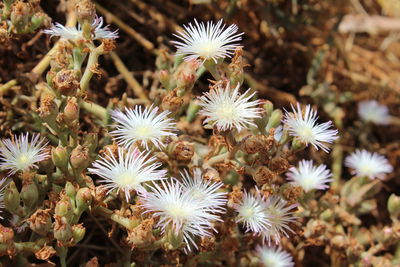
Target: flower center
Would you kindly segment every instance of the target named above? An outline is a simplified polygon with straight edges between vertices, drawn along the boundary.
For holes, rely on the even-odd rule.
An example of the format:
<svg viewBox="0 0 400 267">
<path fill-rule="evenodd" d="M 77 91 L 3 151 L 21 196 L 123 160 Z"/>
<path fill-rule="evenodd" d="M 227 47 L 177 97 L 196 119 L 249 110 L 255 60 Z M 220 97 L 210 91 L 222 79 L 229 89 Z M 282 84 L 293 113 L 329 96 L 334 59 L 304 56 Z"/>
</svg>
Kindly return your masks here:
<svg viewBox="0 0 400 267">
<path fill-rule="evenodd" d="M 360 170 L 363 174 L 367 174 L 371 173 L 372 169 L 370 165 L 366 164 L 364 164 L 360 166 Z"/>
<path fill-rule="evenodd" d="M 17 168 L 21 169 L 21 170 L 25 169 L 30 166 L 29 162 L 30 160 L 27 154 L 25 153 L 26 154 L 21 154 L 17 160 L 16 163 Z"/>
<path fill-rule="evenodd" d="M 146 139 L 152 136 L 153 130 L 152 128 L 147 125 L 141 125 L 134 129 L 135 133 L 135 134 L 138 138 L 139 139 Z"/>
<path fill-rule="evenodd" d="M 117 175 L 116 180 L 117 183 L 121 186 L 132 186 L 136 184 L 135 181 L 136 176 L 135 174 L 131 172 L 126 171 Z"/>
<path fill-rule="evenodd" d="M 212 58 L 215 54 L 219 47 L 219 46 L 212 42 L 204 42 L 204 43 L 199 45 L 198 48 L 198 54 L 203 57 L 207 59 L 210 58 Z"/>
<path fill-rule="evenodd" d="M 245 218 L 252 218 L 254 215 L 255 214 L 254 209 L 250 208 L 245 208 L 241 210 L 241 215 Z"/>
<path fill-rule="evenodd" d="M 236 113 L 233 105 L 231 104 L 233 103 L 224 103 L 219 107 L 217 109 L 217 115 L 223 120 L 230 121 L 234 120 L 236 116 L 235 115 Z"/>
<path fill-rule="evenodd" d="M 303 127 L 301 130 L 300 128 L 298 133 L 299 135 L 303 140 L 303 141 L 307 142 L 311 142 L 310 141 L 314 140 L 314 137 L 312 129 L 308 127 Z"/>
</svg>

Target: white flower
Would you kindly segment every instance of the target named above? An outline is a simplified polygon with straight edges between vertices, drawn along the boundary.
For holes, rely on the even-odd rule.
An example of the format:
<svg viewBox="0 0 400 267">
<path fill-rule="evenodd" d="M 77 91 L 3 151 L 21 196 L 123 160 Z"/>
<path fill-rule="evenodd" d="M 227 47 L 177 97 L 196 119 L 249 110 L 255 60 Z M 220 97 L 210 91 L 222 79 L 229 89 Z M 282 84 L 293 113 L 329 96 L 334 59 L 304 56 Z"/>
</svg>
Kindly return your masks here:
<svg viewBox="0 0 400 267">
<path fill-rule="evenodd" d="M 255 94 L 255 92 L 249 93 L 251 89 L 249 89 L 242 95 L 240 95 L 239 90 L 240 84 L 237 85 L 235 89 L 231 89 L 229 84 L 224 88 L 217 87 L 199 98 L 200 102 L 199 104 L 202 108 L 199 113 L 201 115 L 207 116 L 203 124 L 210 122 L 212 125 L 217 127 L 219 131 L 231 130 L 235 128 L 239 131 L 249 125 L 256 126 L 252 121 L 252 119 L 261 117 L 262 109 L 255 106 L 261 104 L 261 100 L 249 101 Z"/>
<path fill-rule="evenodd" d="M 376 124 L 381 125 L 389 124 L 390 120 L 390 117 L 388 107 L 385 105 L 381 105 L 375 100 L 372 100 L 368 101 L 363 101 L 358 104 L 358 113 L 362 120 L 369 122 L 372 122 Z"/>
<path fill-rule="evenodd" d="M 1 214 L 3 209 L 5 208 L 4 199 L 5 190 L 8 183 L 6 178 L 4 178 L 0 180 L 0 213 Z M 0 218 L 0 219 L 4 219 L 3 218 L 0 214 Z"/>
<path fill-rule="evenodd" d="M 176 131 L 175 124 L 171 118 L 168 118 L 170 111 L 164 111 L 158 114 L 158 107 L 153 108 L 153 106 L 143 109 L 139 106 L 135 106 L 134 110 L 126 108 L 125 113 L 119 110 L 112 111 L 111 115 L 114 121 L 120 124 L 116 126 L 117 130 L 110 132 L 116 139 L 119 144 L 128 148 L 129 147 L 136 142 L 140 142 L 148 150 L 148 144 L 150 143 L 154 144 L 157 148 L 164 147 L 162 140 L 163 137 L 177 135 L 171 131 Z"/>
<path fill-rule="evenodd" d="M 304 114 L 303 113 L 299 103 L 297 103 L 297 111 L 292 105 L 293 114 L 286 111 L 283 121 L 287 130 L 288 130 L 289 134 L 308 146 L 308 144 L 312 144 L 317 150 L 320 148 L 324 151 L 328 153 L 329 149 L 324 143 L 331 143 L 338 138 L 338 131 L 336 130 L 328 129 L 334 124 L 330 121 L 320 124 L 316 122 L 318 118 L 317 111 L 313 110 L 310 105 L 307 105 Z"/>
<path fill-rule="evenodd" d="M 190 23 L 187 27 L 184 24 L 185 32 L 179 32 L 173 35 L 180 39 L 179 41 L 172 41 L 175 45 L 177 49 L 177 55 L 186 55 L 185 60 L 190 60 L 200 58 L 204 60 L 213 59 L 216 64 L 219 58 L 231 57 L 235 50 L 240 46 L 237 42 L 241 41 L 241 36 L 243 33 L 236 34 L 238 27 L 234 24 L 233 24 L 226 28 L 222 25 L 223 21 L 222 19 L 215 24 L 209 20 L 205 25 L 203 22 L 199 23 L 195 19 L 195 26 Z"/>
<path fill-rule="evenodd" d="M 378 178 L 383 179 L 387 173 L 391 173 L 393 170 L 392 166 L 385 157 L 377 153 L 372 153 L 367 151 L 363 149 L 364 150 L 357 150 L 350 155 L 346 157 L 345 162 L 346 166 L 352 169 L 351 174 L 361 177 L 367 176 L 371 179 Z"/>
<path fill-rule="evenodd" d="M 191 176 L 186 170 L 181 174 L 183 178 L 182 184 L 183 186 L 183 190 L 199 201 L 202 201 L 208 208 L 216 213 L 225 211 L 224 205 L 225 205 L 227 201 L 226 197 L 226 193 L 222 192 L 218 192 L 223 186 L 223 182 L 213 182 L 202 178 L 200 169 L 196 168 L 194 171 L 193 179 Z"/>
<path fill-rule="evenodd" d="M 282 125 L 279 125 L 279 126 L 275 128 L 274 137 L 275 141 L 278 142 L 280 141 L 283 135 L 283 130 L 284 130 Z"/>
<path fill-rule="evenodd" d="M 48 158 L 49 155 L 45 148 L 46 148 L 47 143 L 44 143 L 44 139 L 39 140 L 40 136 L 39 134 L 33 135 L 29 143 L 29 134 L 27 133 L 19 136 L 20 137 L 14 136 L 13 140 L 9 139 L 1 140 L 0 143 L 0 169 L 9 170 L 8 176 L 20 171 L 24 171 L 30 168 L 37 168 L 37 163 Z"/>
<path fill-rule="evenodd" d="M 292 184 L 300 186 L 304 189 L 305 192 L 315 189 L 323 190 L 329 188 L 329 184 L 328 183 L 332 181 L 332 175 L 330 171 L 326 165 L 322 164 L 318 166 L 314 166 L 312 160 L 306 161 L 308 160 L 302 160 L 299 164 L 298 168 L 292 167 L 289 170 L 286 174 L 289 181 L 292 181 Z"/>
<path fill-rule="evenodd" d="M 287 206 L 287 201 L 278 196 L 272 196 L 267 199 L 267 207 L 266 212 L 270 222 L 270 226 L 266 231 L 262 233 L 263 238 L 270 244 L 273 239 L 277 245 L 280 243 L 281 235 L 289 237 L 288 232 L 295 233 L 289 226 L 290 223 L 295 223 L 297 218 L 292 210 L 297 207 L 297 204 L 294 204 Z"/>
<path fill-rule="evenodd" d="M 257 255 L 259 258 L 261 263 L 266 267 L 293 267 L 294 265 L 293 259 L 291 255 L 287 252 L 282 249 L 283 248 L 278 247 L 258 246 L 256 249 Z"/>
<path fill-rule="evenodd" d="M 250 231 L 256 234 L 260 234 L 265 231 L 271 226 L 269 220 L 268 216 L 266 212 L 267 207 L 267 203 L 265 199 L 258 190 L 256 187 L 257 191 L 255 195 L 249 193 L 245 191 L 240 205 L 237 205 L 235 208 L 238 213 L 237 215 L 236 222 L 243 222 L 246 229 L 246 233 Z"/>
<path fill-rule="evenodd" d="M 177 237 L 181 233 L 183 236 L 183 240 L 187 245 L 187 247 L 190 251 L 190 244 L 194 245 L 197 249 L 197 246 L 192 236 L 197 236 L 201 237 L 206 236 L 211 236 L 211 230 L 215 230 L 212 225 L 213 222 L 222 220 L 214 213 L 216 208 L 207 206 L 207 201 L 200 200 L 193 195 L 191 191 L 185 191 L 184 186 L 178 181 L 173 179 L 169 182 L 161 181 L 162 185 L 161 187 L 158 185 L 150 186 L 152 192 L 141 193 L 143 207 L 148 210 L 145 212 L 152 212 L 153 216 L 160 217 L 156 227 L 161 227 L 162 231 L 165 232 L 170 228 Z"/>
<path fill-rule="evenodd" d="M 81 40 L 85 39 L 83 36 L 83 32 L 82 28 L 80 24 L 76 27 L 66 27 L 59 23 L 54 23 L 51 28 L 43 31 L 44 33 L 48 34 L 52 37 L 54 36 L 58 36 L 65 39 L 73 41 Z M 109 30 L 108 25 L 103 27 L 103 17 L 97 17 L 93 20 L 92 27 L 92 40 L 103 39 L 114 39 L 118 38 L 118 30 L 114 31 L 113 32 Z"/>
<path fill-rule="evenodd" d="M 118 147 L 118 156 L 117 160 L 111 152 L 105 157 L 101 157 L 93 163 L 93 168 L 88 169 L 92 174 L 96 174 L 102 178 L 98 181 L 105 183 L 104 187 L 110 190 L 117 188 L 118 190 L 123 190 L 127 201 L 128 202 L 130 198 L 130 193 L 132 190 L 139 191 L 144 191 L 142 184 L 149 181 L 153 181 L 165 179 L 166 171 L 164 170 L 157 170 L 162 164 L 157 162 L 155 157 L 149 157 L 149 153 L 141 152 L 137 149 L 129 150 L 126 154 L 124 148 Z"/>
</svg>

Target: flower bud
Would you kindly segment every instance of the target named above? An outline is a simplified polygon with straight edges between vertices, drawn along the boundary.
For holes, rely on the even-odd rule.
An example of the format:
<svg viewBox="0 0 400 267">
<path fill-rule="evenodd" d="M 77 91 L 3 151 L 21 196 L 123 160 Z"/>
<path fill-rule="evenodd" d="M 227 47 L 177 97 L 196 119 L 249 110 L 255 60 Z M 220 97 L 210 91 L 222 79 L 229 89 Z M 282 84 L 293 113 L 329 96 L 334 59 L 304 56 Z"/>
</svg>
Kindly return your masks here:
<svg viewBox="0 0 400 267">
<path fill-rule="evenodd" d="M 64 171 L 65 170 L 67 170 L 68 166 L 68 151 L 66 147 L 63 147 L 59 145 L 58 147 L 52 149 L 52 160 L 55 166 L 59 168 Z"/>
<path fill-rule="evenodd" d="M 90 189 L 86 187 L 87 188 L 80 188 L 77 193 L 76 196 L 76 205 L 78 209 L 82 212 L 87 209 L 92 202 L 92 196 L 91 191 Z"/>
<path fill-rule="evenodd" d="M 178 248 L 182 245 L 183 241 L 183 233 L 181 230 L 177 231 L 171 228 L 170 228 L 166 231 L 165 235 L 165 239 L 164 248 L 168 250 L 173 250 Z"/>
<path fill-rule="evenodd" d="M 279 175 L 285 172 L 289 169 L 290 165 L 290 164 L 287 159 L 286 159 L 282 157 L 274 157 L 270 162 L 269 166 L 271 170 Z"/>
<path fill-rule="evenodd" d="M 273 180 L 275 177 L 276 176 L 271 170 L 264 166 L 260 166 L 254 171 L 253 176 L 253 178 L 256 183 L 260 186 L 269 182 L 273 181 Z"/>
<path fill-rule="evenodd" d="M 50 212 L 49 213 L 50 209 L 42 210 L 43 209 L 38 209 L 35 213 L 31 215 L 31 217 L 27 220 L 29 224 L 30 229 L 36 233 L 40 235 L 45 236 L 51 231 L 52 223 Z"/>
<path fill-rule="evenodd" d="M 254 154 L 260 152 L 266 152 L 270 150 L 274 143 L 274 139 L 272 138 L 267 137 L 263 135 L 250 135 L 243 139 L 241 143 L 241 149 L 248 154 Z"/>
<path fill-rule="evenodd" d="M 390 214 L 392 218 L 398 218 L 400 214 L 400 197 L 396 195 L 394 194 L 395 193 L 391 194 L 388 200 L 387 207 Z"/>
<path fill-rule="evenodd" d="M 72 183 L 68 181 L 65 186 L 65 189 L 66 195 L 72 199 L 75 199 L 76 191 L 76 189 Z"/>
<path fill-rule="evenodd" d="M 70 200 L 68 197 L 64 197 L 64 198 L 57 202 L 55 209 L 55 215 L 59 216 L 60 217 L 64 217 L 69 221 L 71 221 L 74 214 L 73 208 L 71 204 Z"/>
<path fill-rule="evenodd" d="M 11 22 L 13 25 L 17 30 L 17 32 L 19 32 L 26 28 L 29 22 L 30 15 L 32 14 L 32 9 L 30 4 L 29 3 L 25 3 L 21 1 L 16 1 L 12 7 L 10 18 Z"/>
<path fill-rule="evenodd" d="M 4 205 L 6 209 L 7 210 L 11 213 L 16 214 L 20 206 L 20 194 L 17 189 L 15 183 L 12 181 L 11 181 L 5 190 L 4 197 Z"/>
<path fill-rule="evenodd" d="M 266 100 L 263 106 L 263 107 L 266 112 L 267 116 L 270 116 L 272 114 L 274 107 L 273 103 L 271 102 L 272 101 Z"/>
<path fill-rule="evenodd" d="M 242 84 L 244 80 L 244 71 L 243 69 L 245 66 L 242 55 L 243 55 L 243 51 L 241 47 L 240 47 L 235 50 L 235 52 L 234 56 L 231 62 L 228 66 L 230 81 L 233 86 L 235 86 L 239 83 L 240 84 Z"/>
<path fill-rule="evenodd" d="M 0 224 L 0 244 L 10 244 L 14 239 L 14 233 L 12 228 L 4 227 L 4 226 Z"/>
<path fill-rule="evenodd" d="M 67 96 L 74 95 L 78 89 L 79 87 L 79 81 L 77 76 L 74 70 L 64 69 L 57 73 L 53 79 L 53 83 L 55 88 L 56 89 L 62 94 Z"/>
<path fill-rule="evenodd" d="M 172 148 L 172 153 L 173 157 L 179 161 L 186 161 L 186 162 L 191 160 L 194 154 L 194 144 L 186 141 L 177 141 L 171 144 Z"/>
<path fill-rule="evenodd" d="M 64 114 L 63 118 L 67 125 L 72 125 L 73 122 L 78 121 L 79 117 L 79 107 L 77 103 L 77 99 L 74 97 L 70 97 L 72 98 L 68 98 L 67 103 L 64 109 Z"/>
<path fill-rule="evenodd" d="M 53 118 L 54 119 L 57 117 L 58 113 L 58 107 L 54 100 L 54 96 L 53 96 L 49 94 L 42 94 L 40 102 L 40 106 L 38 110 L 39 114 L 39 116 L 43 119 L 49 119 Z"/>
<path fill-rule="evenodd" d="M 186 91 L 191 90 L 197 78 L 196 76 L 196 72 L 200 65 L 200 61 L 194 60 L 189 60 L 191 61 L 186 61 L 181 64 L 178 69 L 174 75 L 174 79 L 176 80 L 177 86 L 177 87 L 182 88 L 184 88 Z"/>
<path fill-rule="evenodd" d="M 165 70 L 169 68 L 171 63 L 171 56 L 165 50 L 161 50 L 156 59 L 156 65 L 157 69 L 161 70 Z"/>
<path fill-rule="evenodd" d="M 85 226 L 84 228 L 82 224 L 72 225 L 72 232 L 73 240 L 74 244 L 76 244 L 82 240 L 84 238 L 86 231 Z"/>
<path fill-rule="evenodd" d="M 169 73 L 168 70 L 160 70 L 158 74 L 159 79 L 162 85 L 168 90 L 170 87 L 170 78 L 171 78 Z"/>
<path fill-rule="evenodd" d="M 55 216 L 54 232 L 54 236 L 57 240 L 63 244 L 67 243 L 71 240 L 73 236 L 72 233 L 72 229 L 70 225 L 65 217 Z"/>
<path fill-rule="evenodd" d="M 92 23 L 92 22 L 95 18 L 96 14 L 95 6 L 92 2 L 91 0 L 79 0 L 75 6 L 75 11 L 77 18 L 77 19 L 82 25 L 84 21 L 86 21 Z"/>
<path fill-rule="evenodd" d="M 277 110 L 274 110 L 269 118 L 266 128 L 266 131 L 268 131 L 270 130 L 268 129 L 275 128 L 281 123 L 283 115 L 282 111 L 279 109 L 275 109 Z"/>
<path fill-rule="evenodd" d="M 86 168 L 89 164 L 90 163 L 89 160 L 88 150 L 87 148 L 80 145 L 79 145 L 74 149 L 72 150 L 70 158 L 70 162 L 73 168 L 74 168 L 79 171 L 81 171 Z"/>
<path fill-rule="evenodd" d="M 154 242 L 155 238 L 153 234 L 153 229 L 154 219 L 150 218 L 151 219 L 146 219 L 144 220 L 137 226 L 131 231 L 128 232 L 128 235 L 126 239 L 129 245 L 133 248 L 143 245 L 150 244 Z"/>
<path fill-rule="evenodd" d="M 203 173 L 203 178 L 206 180 L 208 180 L 216 182 L 221 182 L 221 179 L 218 171 L 215 169 L 211 167 L 205 169 Z"/>
<path fill-rule="evenodd" d="M 39 193 L 38 189 L 36 185 L 33 181 L 26 181 L 21 190 L 21 191 L 20 195 L 23 202 L 24 202 L 24 206 L 30 208 L 28 209 L 32 209 L 34 207 L 35 207 L 39 197 Z"/>
</svg>

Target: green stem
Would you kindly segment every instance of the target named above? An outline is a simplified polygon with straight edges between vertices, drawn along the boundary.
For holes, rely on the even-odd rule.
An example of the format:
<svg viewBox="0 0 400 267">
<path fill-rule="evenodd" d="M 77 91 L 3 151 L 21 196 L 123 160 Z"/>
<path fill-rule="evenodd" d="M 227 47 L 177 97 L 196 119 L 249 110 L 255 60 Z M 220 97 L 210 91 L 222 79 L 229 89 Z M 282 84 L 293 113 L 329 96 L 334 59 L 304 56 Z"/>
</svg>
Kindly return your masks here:
<svg viewBox="0 0 400 267">
<path fill-rule="evenodd" d="M 106 218 L 110 219 L 119 224 L 130 230 L 131 230 L 137 226 L 138 224 L 134 222 L 134 221 L 119 215 L 108 209 L 100 206 L 95 209 L 95 212 Z"/>
<path fill-rule="evenodd" d="M 88 112 L 101 119 L 104 124 L 107 124 L 109 117 L 109 113 L 108 115 L 107 109 L 95 103 L 89 103 L 84 101 L 80 101 L 80 107 L 87 111 Z"/>
<path fill-rule="evenodd" d="M 221 78 L 221 74 L 220 76 L 218 69 L 217 70 L 217 65 L 211 58 L 210 60 L 206 60 L 203 65 L 204 65 L 205 69 L 210 72 L 210 73 L 214 78 L 216 80 L 220 80 Z"/>
<path fill-rule="evenodd" d="M 7 91 L 7 90 L 16 85 L 17 85 L 17 81 L 18 80 L 14 79 L 12 80 L 11 80 L 6 83 L 0 87 L 0 95 Z"/>
<path fill-rule="evenodd" d="M 68 251 L 68 248 L 66 247 L 57 247 L 57 253 L 60 259 L 60 263 L 61 267 L 67 267 L 66 260 L 67 255 Z"/>
<path fill-rule="evenodd" d="M 98 63 L 98 59 L 100 55 L 101 54 L 95 49 L 90 52 L 88 62 L 83 75 L 80 82 L 81 93 L 85 93 L 87 90 L 89 86 L 89 83 L 94 73 L 92 70 L 95 68 Z"/>
</svg>

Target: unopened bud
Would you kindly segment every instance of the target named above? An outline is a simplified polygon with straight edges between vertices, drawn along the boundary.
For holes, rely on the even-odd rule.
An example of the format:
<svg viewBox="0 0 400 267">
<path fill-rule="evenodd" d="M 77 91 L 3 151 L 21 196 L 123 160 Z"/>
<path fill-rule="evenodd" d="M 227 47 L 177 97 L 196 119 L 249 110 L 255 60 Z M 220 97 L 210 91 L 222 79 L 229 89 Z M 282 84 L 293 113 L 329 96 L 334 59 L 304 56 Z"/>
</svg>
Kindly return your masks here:
<svg viewBox="0 0 400 267">
<path fill-rule="evenodd" d="M 72 183 L 68 181 L 65 186 L 65 189 L 66 195 L 72 199 L 75 199 L 76 192 L 76 188 L 75 187 Z"/>
<path fill-rule="evenodd" d="M 171 144 L 172 148 L 172 153 L 173 157 L 179 161 L 190 161 L 192 158 L 194 154 L 194 144 L 186 141 L 178 141 Z"/>
<path fill-rule="evenodd" d="M 27 220 L 29 224 L 30 229 L 40 235 L 45 236 L 51 231 L 52 223 L 51 216 L 49 211 L 51 210 L 47 209 L 47 210 L 38 209 L 35 213 L 31 215 L 31 217 Z"/>
<path fill-rule="evenodd" d="M 27 25 L 29 21 L 30 16 L 32 12 L 31 5 L 27 3 L 21 1 L 17 1 L 12 7 L 10 18 L 11 22 L 17 30 L 18 31 L 24 29 Z"/>
<path fill-rule="evenodd" d="M 70 158 L 70 162 L 73 168 L 74 168 L 79 171 L 81 171 L 86 168 L 89 164 L 90 163 L 89 160 L 88 150 L 87 148 L 80 145 L 79 145 L 74 149 L 72 150 Z"/>
<path fill-rule="evenodd" d="M 91 203 L 92 201 L 92 196 L 91 191 L 90 189 L 86 187 L 87 188 L 80 188 L 77 193 L 76 196 L 76 202 L 77 208 L 81 211 L 82 211 L 86 210 Z"/>
<path fill-rule="evenodd" d="M 266 152 L 270 150 L 274 143 L 274 139 L 273 138 L 269 138 L 263 135 L 250 135 L 245 138 L 241 143 L 241 149 L 248 154 L 254 154 L 260 152 Z"/>
<path fill-rule="evenodd" d="M 40 117 L 44 119 L 48 118 L 52 118 L 54 119 L 57 117 L 58 113 L 58 107 L 54 100 L 54 96 L 53 96 L 49 94 L 44 94 L 41 96 L 40 105 L 40 106 L 38 110 L 39 114 Z"/>
<path fill-rule="evenodd" d="M 68 222 L 66 218 L 64 217 L 55 216 L 54 232 L 54 236 L 57 240 L 63 244 L 64 244 L 68 242 L 72 239 L 73 235 L 72 234 L 72 230 L 71 226 Z"/>
<path fill-rule="evenodd" d="M 61 169 L 62 170 L 67 170 L 68 166 L 69 159 L 68 152 L 67 148 L 59 145 L 58 147 L 52 149 L 52 160 L 55 166 Z"/>
<path fill-rule="evenodd" d="M 165 50 L 161 50 L 156 59 L 156 65 L 157 69 L 161 70 L 165 70 L 168 69 L 171 63 L 171 56 Z"/>
<path fill-rule="evenodd" d="M 169 73 L 168 70 L 162 70 L 158 72 L 159 79 L 160 81 L 163 86 L 168 90 L 170 87 L 170 78 L 171 78 Z"/>
<path fill-rule="evenodd" d="M 84 21 L 86 21 L 90 23 L 95 19 L 96 15 L 96 11 L 95 6 L 91 0 L 80 0 L 75 6 L 75 10 L 77 17 L 77 19 L 82 25 Z"/>
<path fill-rule="evenodd" d="M 0 224 L 0 244 L 10 244 L 14 239 L 14 233 L 12 228 L 4 227 L 4 226 Z"/>
<path fill-rule="evenodd" d="M 201 65 L 200 61 L 194 60 L 189 60 L 191 61 L 186 61 L 181 64 L 178 69 L 174 76 L 175 79 L 177 83 L 177 87 L 184 88 L 186 91 L 191 90 L 197 78 L 196 76 L 196 72 L 200 65 Z"/>
<path fill-rule="evenodd" d="M 74 70 L 64 69 L 60 71 L 59 71 L 53 79 L 53 84 L 56 89 L 62 94 L 67 96 L 74 95 L 77 91 L 79 87 L 79 81 L 77 76 Z"/>
<path fill-rule="evenodd" d="M 82 224 L 72 225 L 72 233 L 74 245 L 75 244 L 79 242 L 84 238 L 86 231 L 85 226 L 84 228 Z"/>
<path fill-rule="evenodd" d="M 264 166 L 260 166 L 254 171 L 253 176 L 253 178 L 256 183 L 260 186 L 269 182 L 273 181 L 273 180 L 275 177 L 276 176 L 271 170 Z"/>
<path fill-rule="evenodd" d="M 217 170 L 211 167 L 205 169 L 203 173 L 203 178 L 206 180 L 208 180 L 216 182 L 220 182 L 221 180 L 219 173 Z"/>
<path fill-rule="evenodd" d="M 282 157 L 274 157 L 270 162 L 269 166 L 271 170 L 279 175 L 285 172 L 290 168 L 290 164 L 287 159 L 286 159 Z"/>
<path fill-rule="evenodd" d="M 283 115 L 282 111 L 279 109 L 275 109 L 277 110 L 274 110 L 269 118 L 266 128 L 266 131 L 269 131 L 269 129 L 274 128 L 275 128 L 279 125 L 280 125 Z"/>
<path fill-rule="evenodd" d="M 242 84 L 244 80 L 244 71 L 243 69 L 245 65 L 242 55 L 243 55 L 243 51 L 241 47 L 240 47 L 235 50 L 235 52 L 234 56 L 231 62 L 228 66 L 229 74 L 231 85 L 235 86 L 239 83 L 240 84 Z"/>
<path fill-rule="evenodd" d="M 266 100 L 263 106 L 263 107 L 266 112 L 267 116 L 270 116 L 272 114 L 274 107 L 273 103 L 271 102 L 272 101 Z"/>
<path fill-rule="evenodd" d="M 177 92 L 179 91 L 176 89 L 174 89 L 174 90 L 170 92 L 163 98 L 161 106 L 163 110 L 168 110 L 172 112 L 176 112 L 177 111 L 181 108 L 184 101 L 182 97 L 178 96 Z"/>
<path fill-rule="evenodd" d="M 77 103 L 77 99 L 74 97 L 70 97 L 72 98 L 68 98 L 67 103 L 64 109 L 64 117 L 63 115 L 64 120 L 67 124 L 68 125 L 72 125 L 73 122 L 78 120 L 79 118 L 79 107 Z"/>
<path fill-rule="evenodd" d="M 36 185 L 33 181 L 28 181 L 23 185 L 20 195 L 25 207 L 29 207 L 31 210 L 34 206 L 35 207 L 39 197 L 39 193 L 38 189 Z"/>
<path fill-rule="evenodd" d="M 4 197 L 4 203 L 6 210 L 7 210 L 11 213 L 15 214 L 18 210 L 20 206 L 20 194 L 17 189 L 15 183 L 12 181 L 11 181 L 5 190 Z"/>
<path fill-rule="evenodd" d="M 394 194 L 395 193 L 391 194 L 388 200 L 387 207 L 390 214 L 392 218 L 398 218 L 400 214 L 400 197 L 396 195 Z"/>
<path fill-rule="evenodd" d="M 59 216 L 60 217 L 65 217 L 70 222 L 74 214 L 72 205 L 71 204 L 70 199 L 67 197 L 66 197 L 57 202 L 55 209 L 55 215 Z"/>
</svg>

